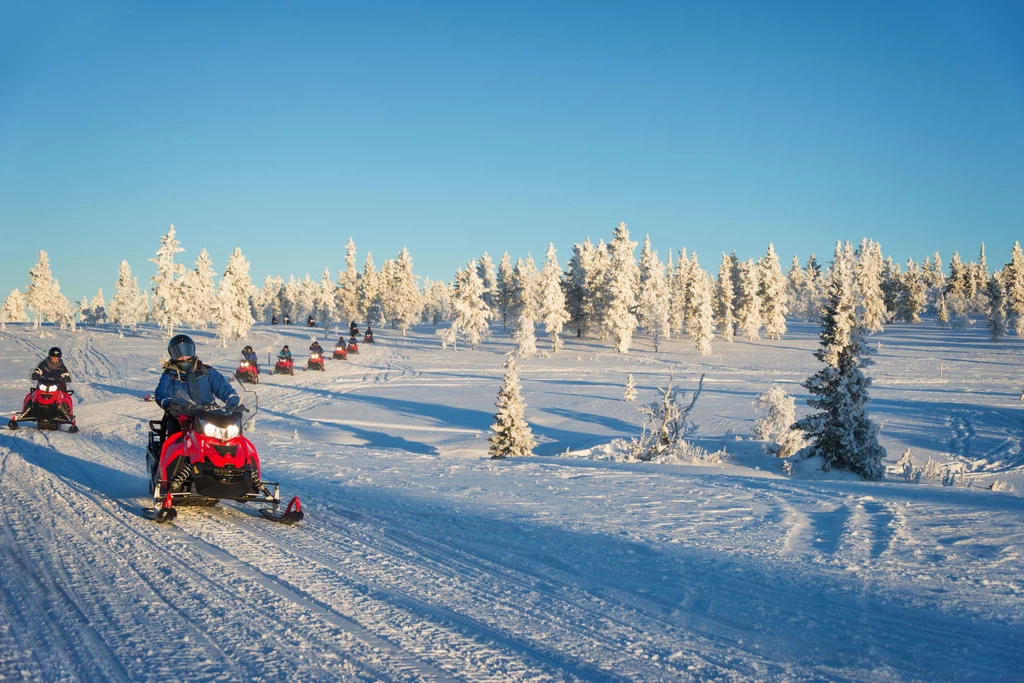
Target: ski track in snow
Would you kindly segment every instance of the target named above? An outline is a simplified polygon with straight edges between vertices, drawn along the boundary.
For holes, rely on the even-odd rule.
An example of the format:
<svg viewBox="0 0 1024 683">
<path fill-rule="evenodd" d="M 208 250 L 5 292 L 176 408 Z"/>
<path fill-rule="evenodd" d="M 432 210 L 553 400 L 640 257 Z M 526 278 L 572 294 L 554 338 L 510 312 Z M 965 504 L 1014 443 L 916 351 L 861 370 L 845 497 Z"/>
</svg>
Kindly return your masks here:
<svg viewBox="0 0 1024 683">
<path fill-rule="evenodd" d="M 500 463 L 289 439 L 292 430 L 394 430 L 436 439 L 481 439 L 487 432 L 476 405 L 488 412 L 500 374 L 500 357 L 441 354 L 425 336 L 383 337 L 346 361 L 327 361 L 327 372 L 268 377 L 255 387 L 261 407 L 254 436 L 270 479 L 282 481 L 282 496 L 301 494 L 309 517 L 297 527 L 276 526 L 235 504 L 182 512 L 174 524 L 159 527 L 138 514 L 145 497 L 144 441 L 156 408 L 137 399 L 155 385 L 157 362 L 121 348 L 160 350 L 160 339 L 126 339 L 86 330 L 59 338 L 74 377 L 80 435 L 21 430 L 0 436 L 0 680 L 153 681 L 186 676 L 196 680 L 408 681 L 1015 680 L 1024 664 L 1024 586 L 1021 582 L 1024 506 L 1016 496 L 898 484 L 789 480 L 710 469 L 642 466 L 570 459 L 532 458 Z M 561 362 L 523 371 L 524 382 L 545 390 L 563 385 L 565 412 L 600 411 L 593 424 L 607 422 L 601 390 L 620 394 L 625 369 L 579 368 L 576 357 L 619 361 L 643 383 L 657 387 L 660 368 L 675 364 L 681 382 L 695 382 L 705 362 L 569 350 Z M 1020 411 L 974 406 L 947 410 L 948 450 L 980 474 L 1020 470 Z M 722 406 L 758 368 L 740 363 L 708 379 L 710 411 Z M 432 402 L 445 390 L 482 398 L 442 411 L 412 418 L 402 401 Z M 0 339 L 10 352 L 39 358 L 54 341 L 8 331 Z M 278 346 L 282 333 L 259 326 L 249 340 L 257 348 Z M 28 385 L 11 374 L 5 396 L 16 397 Z M 353 394 L 382 397 L 370 405 L 345 400 Z M 783 368 L 770 373 L 777 381 L 801 377 Z M 211 349 L 223 368 L 234 352 Z M 299 349 L 304 331 L 284 338 Z"/>
</svg>

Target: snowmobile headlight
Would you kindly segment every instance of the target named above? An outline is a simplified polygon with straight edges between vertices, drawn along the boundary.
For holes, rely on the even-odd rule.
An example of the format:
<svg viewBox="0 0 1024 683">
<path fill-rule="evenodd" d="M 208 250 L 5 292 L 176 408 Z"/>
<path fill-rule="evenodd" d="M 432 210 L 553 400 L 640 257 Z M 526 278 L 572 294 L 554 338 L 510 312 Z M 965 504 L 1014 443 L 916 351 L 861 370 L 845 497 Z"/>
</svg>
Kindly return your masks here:
<svg viewBox="0 0 1024 683">
<path fill-rule="evenodd" d="M 219 440 L 224 440 L 223 435 L 226 430 L 223 429 L 211 423 L 206 423 L 203 428 L 203 432 L 205 436 L 218 439 Z"/>
<path fill-rule="evenodd" d="M 223 430 L 226 434 L 226 440 L 230 440 L 235 438 L 239 436 L 240 430 L 237 425 L 230 425 Z"/>
<path fill-rule="evenodd" d="M 40 388 L 43 392 L 50 393 L 56 392 L 59 388 L 58 385 L 40 385 Z"/>
<path fill-rule="evenodd" d="M 240 365 L 242 366 L 240 367 L 247 367 L 249 366 L 249 362 L 247 361 L 242 361 Z"/>
</svg>

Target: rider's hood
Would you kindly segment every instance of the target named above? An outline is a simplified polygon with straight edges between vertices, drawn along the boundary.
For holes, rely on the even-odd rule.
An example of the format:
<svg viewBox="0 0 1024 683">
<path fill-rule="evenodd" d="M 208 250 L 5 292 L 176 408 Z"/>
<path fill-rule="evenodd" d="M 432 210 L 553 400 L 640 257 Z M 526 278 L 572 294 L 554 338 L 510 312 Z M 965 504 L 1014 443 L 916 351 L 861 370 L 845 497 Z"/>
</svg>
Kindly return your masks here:
<svg viewBox="0 0 1024 683">
<path fill-rule="evenodd" d="M 176 375 L 179 381 L 184 381 L 183 376 L 185 373 L 170 360 L 167 360 L 163 363 L 162 367 L 165 372 L 169 372 Z M 207 366 L 201 361 L 196 359 L 194 371 L 197 375 L 205 373 Z"/>
</svg>

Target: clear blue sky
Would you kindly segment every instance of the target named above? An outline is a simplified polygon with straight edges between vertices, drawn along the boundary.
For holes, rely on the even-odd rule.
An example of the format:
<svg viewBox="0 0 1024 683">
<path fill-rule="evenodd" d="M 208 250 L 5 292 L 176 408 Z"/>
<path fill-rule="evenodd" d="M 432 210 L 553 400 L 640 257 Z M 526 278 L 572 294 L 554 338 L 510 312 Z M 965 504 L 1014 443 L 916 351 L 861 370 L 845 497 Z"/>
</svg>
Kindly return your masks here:
<svg viewBox="0 0 1024 683">
<path fill-rule="evenodd" d="M 705 267 L 716 267 L 722 250 L 755 257 L 773 240 L 783 260 L 814 251 L 826 261 L 836 240 L 872 236 L 896 259 L 922 258 L 935 249 L 975 259 L 979 242 L 987 242 L 990 265 L 1003 263 L 1014 240 L 1024 238 L 1024 2 L 589 2 L 65 3 L 7 0 L 0 9 L 0 296 L 24 284 L 39 248 L 47 248 L 66 295 L 75 300 L 101 286 L 111 296 L 119 260 L 127 258 L 142 282 L 152 274 L 151 257 L 169 223 L 175 223 L 188 265 L 205 246 L 221 271 L 232 248 L 242 245 L 257 283 L 271 273 L 300 275 L 343 268 L 344 243 L 354 236 L 361 264 L 368 249 L 379 263 L 408 245 L 419 274 L 448 280 L 457 266 L 482 253 L 541 256 L 552 240 L 564 265 L 576 240 L 605 237 L 624 219 L 637 240 L 649 233 L 656 249 L 696 248 Z"/>
</svg>

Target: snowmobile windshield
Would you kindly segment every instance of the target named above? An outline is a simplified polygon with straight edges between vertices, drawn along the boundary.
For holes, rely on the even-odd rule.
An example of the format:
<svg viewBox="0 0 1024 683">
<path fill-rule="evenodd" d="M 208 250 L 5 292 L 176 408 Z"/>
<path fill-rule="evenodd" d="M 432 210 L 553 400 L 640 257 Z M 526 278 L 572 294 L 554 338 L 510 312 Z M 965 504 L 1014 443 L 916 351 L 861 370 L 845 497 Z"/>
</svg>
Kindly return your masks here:
<svg viewBox="0 0 1024 683">
<path fill-rule="evenodd" d="M 171 359 L 174 360 L 185 357 L 194 357 L 196 353 L 195 343 L 190 340 L 183 340 L 171 346 L 168 350 Z"/>
<path fill-rule="evenodd" d="M 242 411 L 236 411 L 229 413 L 222 411 L 201 411 L 194 414 L 196 431 L 205 436 L 221 441 L 228 441 L 238 437 L 242 432 Z"/>
</svg>

